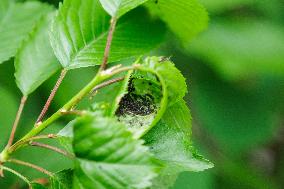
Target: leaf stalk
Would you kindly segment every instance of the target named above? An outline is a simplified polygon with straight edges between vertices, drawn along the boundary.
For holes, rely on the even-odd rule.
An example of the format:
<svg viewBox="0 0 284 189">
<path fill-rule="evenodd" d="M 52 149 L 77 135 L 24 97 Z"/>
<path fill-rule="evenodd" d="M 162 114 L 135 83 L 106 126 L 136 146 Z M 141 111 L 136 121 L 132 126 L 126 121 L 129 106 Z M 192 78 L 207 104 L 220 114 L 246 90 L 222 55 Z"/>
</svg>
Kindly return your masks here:
<svg viewBox="0 0 284 189">
<path fill-rule="evenodd" d="M 27 97 L 25 96 L 24 95 L 21 99 L 20 105 L 17 113 L 16 116 L 12 129 L 6 148 L 9 148 L 13 143 L 13 139 L 14 141 L 16 131 L 19 124 L 20 119 L 25 105 L 27 100 Z"/>
<path fill-rule="evenodd" d="M 67 71 L 66 69 L 63 69 L 53 89 L 51 92 L 51 93 L 44 106 L 38 118 L 37 119 L 35 126 L 41 125 L 38 123 L 41 123 L 50 106 L 53 99 L 54 99 L 55 95 L 59 88 L 62 82 L 66 75 Z"/>
<path fill-rule="evenodd" d="M 104 54 L 103 63 L 101 64 L 100 71 L 105 69 L 107 65 L 109 57 L 111 46 L 112 41 L 116 26 L 117 20 L 116 16 L 115 18 L 114 16 L 111 20 L 111 22 L 109 32 L 108 34 L 107 41 Z"/>
</svg>

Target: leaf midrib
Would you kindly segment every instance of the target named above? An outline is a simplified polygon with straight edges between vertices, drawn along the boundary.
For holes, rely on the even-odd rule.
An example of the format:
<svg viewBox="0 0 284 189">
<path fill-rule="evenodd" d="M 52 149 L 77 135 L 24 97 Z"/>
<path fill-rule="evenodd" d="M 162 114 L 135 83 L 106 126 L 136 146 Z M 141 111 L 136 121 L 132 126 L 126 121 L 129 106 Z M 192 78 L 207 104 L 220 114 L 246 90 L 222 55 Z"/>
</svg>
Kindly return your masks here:
<svg viewBox="0 0 284 189">
<path fill-rule="evenodd" d="M 74 54 L 72 58 L 71 56 L 70 63 L 71 64 L 66 67 L 73 67 L 71 66 L 75 64 L 75 63 L 74 59 L 75 61 L 79 56 L 80 58 L 81 53 L 85 51 L 85 50 L 90 48 L 100 40 L 101 40 L 108 35 L 109 31 L 109 29 L 107 29 L 107 30 L 100 34 L 97 38 L 95 36 L 94 39 L 89 42 L 83 47 L 79 49 L 78 49 L 77 53 Z M 121 24 L 116 27 L 116 31 L 117 30 L 123 27 L 125 23 Z"/>
</svg>

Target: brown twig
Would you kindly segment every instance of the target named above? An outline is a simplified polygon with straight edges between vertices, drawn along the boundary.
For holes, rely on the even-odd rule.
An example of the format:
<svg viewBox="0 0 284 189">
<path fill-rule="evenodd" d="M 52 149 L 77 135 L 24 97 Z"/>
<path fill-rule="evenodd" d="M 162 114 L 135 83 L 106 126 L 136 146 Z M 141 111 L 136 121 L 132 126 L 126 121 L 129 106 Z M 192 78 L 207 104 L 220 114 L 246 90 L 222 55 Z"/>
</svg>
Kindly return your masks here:
<svg viewBox="0 0 284 189">
<path fill-rule="evenodd" d="M 105 49 L 103 61 L 101 65 L 100 70 L 104 70 L 106 67 L 108 60 L 110 52 L 111 44 L 117 21 L 117 20 L 114 16 L 111 20 L 110 28 L 109 31 L 107 39 L 107 41 Z"/>
<path fill-rule="evenodd" d="M 119 77 L 121 78 L 117 78 L 109 80 L 98 85 L 93 89 L 91 93 L 92 93 L 92 95 L 98 90 L 109 85 L 122 81 L 126 78 L 124 77 Z"/>
<path fill-rule="evenodd" d="M 51 92 L 51 93 L 44 106 L 36 122 L 36 123 L 35 127 L 36 126 L 42 121 L 49 108 L 52 101 L 53 100 L 56 93 L 63 80 L 66 75 L 67 71 L 66 69 L 63 69 L 52 91 Z"/>
<path fill-rule="evenodd" d="M 23 96 L 21 100 L 21 102 L 17 113 L 16 116 L 12 129 L 8 142 L 7 147 L 10 147 L 13 143 L 13 139 L 14 141 L 16 131 L 21 117 L 23 110 L 27 100 L 27 97 L 25 96 Z"/>
<path fill-rule="evenodd" d="M 43 168 L 33 164 L 19 160 L 15 159 L 11 159 L 7 161 L 9 161 L 9 162 L 21 165 L 28 167 L 29 167 L 36 170 L 49 176 L 52 177 L 53 175 L 52 173 Z"/>
<path fill-rule="evenodd" d="M 60 149 L 56 147 L 41 143 L 35 142 L 31 142 L 30 145 L 33 146 L 39 147 L 51 150 L 63 155 L 72 159 L 74 159 L 74 155 L 64 150 Z"/>
</svg>

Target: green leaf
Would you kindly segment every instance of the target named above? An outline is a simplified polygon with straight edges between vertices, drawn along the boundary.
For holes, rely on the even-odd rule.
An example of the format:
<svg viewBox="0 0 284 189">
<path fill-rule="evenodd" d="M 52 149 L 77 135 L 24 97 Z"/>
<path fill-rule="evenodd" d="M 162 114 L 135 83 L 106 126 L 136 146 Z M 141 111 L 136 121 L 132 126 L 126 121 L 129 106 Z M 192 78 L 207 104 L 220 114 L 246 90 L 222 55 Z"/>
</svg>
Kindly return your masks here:
<svg viewBox="0 0 284 189">
<path fill-rule="evenodd" d="M 100 5 L 99 0 L 65 0 L 63 4 L 60 5 L 59 11 L 54 21 L 51 33 L 51 43 L 54 51 L 57 57 L 63 66 L 69 69 L 98 65 L 101 64 L 104 54 L 110 18 Z M 154 48 L 163 40 L 164 32 L 164 27 L 160 22 L 151 20 L 149 16 L 143 11 L 136 11 L 124 18 L 117 24 L 110 52 L 109 62 L 113 62 L 132 57 L 139 56 L 148 52 Z"/>
<path fill-rule="evenodd" d="M 27 37 L 29 33 L 33 28 L 36 22 L 44 15 L 51 11 L 52 7 L 48 5 L 39 2 L 35 2 L 15 3 L 13 1 L 1 0 L 0 5 L 0 42 L 1 40 L 0 47 L 0 64 L 9 59 L 15 55 L 23 40 Z"/>
<path fill-rule="evenodd" d="M 188 108 L 183 100 L 168 108 L 159 123 L 148 132 L 143 138 L 146 143 L 146 145 L 150 147 L 150 151 L 155 155 L 155 157 L 162 161 L 166 166 L 162 173 L 155 181 L 155 188 L 163 188 L 170 185 L 174 184 L 175 179 L 179 173 L 186 171 L 202 171 L 213 167 L 213 164 L 206 160 L 201 156 L 197 154 L 196 150 L 193 148 L 191 140 L 191 118 L 190 113 Z"/>
<path fill-rule="evenodd" d="M 212 172 L 214 171 L 206 171 L 202 172 L 197 172 L 199 173 L 193 172 L 187 172 L 180 174 L 173 188 L 171 189 L 179 189 L 185 187 L 183 186 L 188 186 L 188 188 L 199 189 L 205 189 L 214 188 L 215 180 L 215 174 Z M 228 188 L 230 188 L 229 186 Z"/>
<path fill-rule="evenodd" d="M 48 188 L 40 184 L 36 183 L 32 183 L 31 185 L 32 189 L 46 189 Z"/>
<path fill-rule="evenodd" d="M 140 140 L 135 140 L 130 132 L 126 130 L 126 127 L 112 118 L 85 116 L 77 120 L 74 126 L 74 138 L 73 147 L 78 160 L 78 164 L 75 169 L 76 179 L 75 185 L 79 182 L 83 187 L 81 188 L 95 188 L 106 189 L 110 188 L 114 189 L 131 188 L 146 188 L 151 185 L 151 181 L 156 175 L 157 164 L 153 157 L 149 152 L 147 147 L 143 146 L 143 142 Z"/>
<path fill-rule="evenodd" d="M 284 44 L 284 27 L 267 22 L 255 20 L 249 20 L 230 20 L 226 21 L 222 20 L 217 20 L 211 23 L 209 29 L 193 41 L 189 46 L 188 50 L 192 55 L 200 57 L 210 66 L 214 69 L 224 78 L 228 80 L 236 80 L 266 75 L 267 76 L 284 76 L 284 70 Z"/>
<path fill-rule="evenodd" d="M 15 61 L 15 67 L 16 72 L 15 74 L 17 86 L 18 85 L 24 95 L 27 96 L 30 94 L 46 80 L 57 71 L 60 69 L 60 65 L 57 61 L 56 57 L 53 53 L 49 40 L 48 31 L 54 14 L 49 14 L 41 19 L 37 24 L 33 31 L 29 35 L 29 36 L 23 43 L 16 56 Z"/>
<path fill-rule="evenodd" d="M 165 111 L 166 107 L 170 106 L 184 97 L 187 89 L 185 79 L 177 68 L 169 60 L 165 60 L 161 57 L 149 57 L 140 63 L 141 67 L 129 77 L 128 87 L 125 82 L 120 93 L 114 101 L 115 105 L 113 105 L 115 114 L 121 122 L 125 123 L 134 134 L 138 138 L 148 132 L 160 119 Z"/>
<path fill-rule="evenodd" d="M 72 188 L 73 174 L 73 170 L 69 169 L 68 170 L 64 170 L 57 173 L 52 177 L 50 179 L 50 189 L 70 189 Z"/>
<path fill-rule="evenodd" d="M 74 120 L 70 122 L 64 127 L 64 128 L 57 133 L 58 139 L 59 143 L 60 141 L 61 146 L 63 146 L 68 152 L 73 153 L 72 143 L 74 134 L 73 135 L 73 131 L 75 120 Z"/>
<path fill-rule="evenodd" d="M 176 181 L 180 172 L 174 168 L 168 167 L 167 167 L 163 169 L 162 170 L 158 177 L 153 180 L 153 184 L 151 188 L 152 189 L 167 189 L 172 187 Z"/>
<path fill-rule="evenodd" d="M 161 83 L 165 82 L 164 83 L 168 92 L 168 98 L 169 106 L 176 103 L 177 102 L 183 98 L 187 92 L 187 87 L 185 79 L 181 72 L 175 67 L 174 63 L 169 60 L 162 57 L 150 57 L 146 59 L 145 60 L 143 64 L 142 62 L 142 65 L 153 70 L 158 74 L 159 79 L 162 79 Z"/>
<path fill-rule="evenodd" d="M 143 138 L 146 142 L 146 145 L 150 147 L 152 153 L 154 153 L 157 158 L 167 163 L 172 166 L 179 167 L 184 171 L 201 171 L 212 167 L 212 164 L 208 161 L 204 159 L 196 153 L 196 150 L 192 147 L 191 136 L 191 119 L 190 112 L 183 99 L 167 109 L 167 110 L 158 124 L 149 131 Z"/>
<path fill-rule="evenodd" d="M 151 11 L 159 16 L 168 26 L 180 39 L 184 43 L 182 44 L 187 44 L 192 38 L 202 31 L 207 28 L 208 20 L 208 15 L 204 7 L 196 0 L 153 0 L 147 4 L 147 5 Z"/>
<path fill-rule="evenodd" d="M 148 1 L 149 0 L 100 0 L 101 3 L 105 10 L 113 17 L 115 17 L 119 18 L 120 17 L 129 11 Z"/>
</svg>

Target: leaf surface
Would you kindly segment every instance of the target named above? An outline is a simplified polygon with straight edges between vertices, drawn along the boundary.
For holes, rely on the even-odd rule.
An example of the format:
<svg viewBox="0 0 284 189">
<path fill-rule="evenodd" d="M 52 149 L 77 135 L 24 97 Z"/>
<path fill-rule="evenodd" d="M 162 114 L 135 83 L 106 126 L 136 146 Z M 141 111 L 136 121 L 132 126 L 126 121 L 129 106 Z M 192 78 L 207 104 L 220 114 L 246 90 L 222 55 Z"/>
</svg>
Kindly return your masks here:
<svg viewBox="0 0 284 189">
<path fill-rule="evenodd" d="M 179 173 L 186 171 L 202 171 L 213 167 L 213 164 L 206 160 L 201 156 L 197 154 L 196 150 L 193 148 L 191 138 L 191 119 L 190 112 L 183 99 L 172 106 L 168 108 L 159 123 L 148 132 L 143 138 L 146 141 L 146 145 L 150 147 L 151 151 L 155 156 L 157 158 L 163 162 L 166 166 L 159 177 L 155 179 L 154 188 L 164 188 L 173 185 Z"/>
<path fill-rule="evenodd" d="M 173 166 L 181 167 L 183 171 L 201 171 L 212 167 L 212 164 L 198 155 L 192 146 L 191 135 L 191 118 L 190 113 L 188 108 L 183 100 L 168 108 L 166 112 L 159 123 L 148 132 L 143 138 L 146 142 L 146 145 L 150 147 L 151 151 L 155 154 L 156 157 L 165 162 Z"/>
<path fill-rule="evenodd" d="M 149 0 L 100 0 L 101 3 L 105 10 L 113 17 L 120 17 L 129 11 L 148 1 Z"/>
<path fill-rule="evenodd" d="M 104 189 L 111 188 L 115 189 L 132 188 L 146 188 L 151 185 L 151 181 L 156 175 L 157 164 L 152 156 L 149 152 L 147 147 L 143 146 L 143 142 L 139 140 L 133 139 L 132 135 L 123 124 L 118 122 L 112 118 L 108 118 L 92 116 L 86 116 L 77 120 L 74 126 L 74 135 L 73 148 L 77 158 L 78 158 L 78 164 L 75 169 L 76 178 L 77 180 L 74 185 L 78 184 L 84 186 L 81 188 L 93 188 Z"/>
<path fill-rule="evenodd" d="M 151 11 L 158 15 L 168 26 L 180 39 L 184 43 L 182 44 L 187 44 L 191 39 L 206 28 L 208 23 L 208 15 L 204 7 L 196 0 L 158 0 L 156 1 L 152 0 L 147 5 Z"/>
<path fill-rule="evenodd" d="M 15 3 L 13 1 L 1 0 L 0 5 L 0 42 L 1 40 L 0 47 L 0 64 L 9 59 L 15 55 L 23 40 L 27 37 L 29 33 L 33 28 L 36 22 L 44 15 L 45 15 L 52 10 L 51 6 L 39 2 L 35 2 Z"/>
<path fill-rule="evenodd" d="M 52 177 L 50 179 L 50 189 L 70 189 L 72 188 L 73 174 L 73 170 L 69 169 L 68 170 L 64 170 L 57 173 Z"/>
<path fill-rule="evenodd" d="M 57 61 L 50 44 L 49 39 L 48 33 L 52 18 L 54 14 L 49 14 L 41 19 L 37 24 L 33 31 L 29 35 L 29 36 L 23 43 L 16 56 L 15 63 L 15 67 L 16 73 L 15 71 L 16 82 L 18 86 L 21 90 L 23 94 L 27 96 L 30 94 L 46 80 L 57 71 L 60 69 L 60 65 Z"/>
<path fill-rule="evenodd" d="M 40 184 L 36 183 L 32 183 L 31 186 L 32 189 L 46 189 L 48 188 Z"/>
<path fill-rule="evenodd" d="M 62 4 L 61 4 L 53 25 L 51 33 L 51 43 L 54 51 L 57 57 L 63 66 L 69 69 L 98 65 L 101 64 L 104 54 L 110 19 L 109 15 L 104 11 L 99 1 L 100 0 L 67 0 Z M 154 48 L 163 40 L 164 32 L 164 27 L 160 22 L 151 20 L 149 16 L 143 11 L 136 11 L 119 21 L 116 28 L 111 48 L 109 62 L 115 62 L 120 60 L 145 54 Z"/>
<path fill-rule="evenodd" d="M 165 60 L 161 57 L 149 57 L 140 63 L 141 67 L 130 75 L 128 83 L 123 84 L 120 92 L 114 101 L 114 112 L 120 121 L 126 124 L 136 137 L 140 137 L 149 131 L 154 126 L 155 126 L 162 116 L 165 111 L 165 109 L 184 97 L 187 89 L 185 79 L 180 72 L 171 61 Z"/>
</svg>

